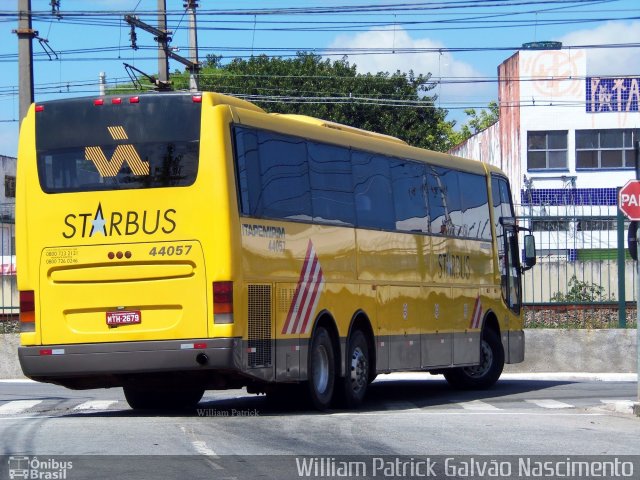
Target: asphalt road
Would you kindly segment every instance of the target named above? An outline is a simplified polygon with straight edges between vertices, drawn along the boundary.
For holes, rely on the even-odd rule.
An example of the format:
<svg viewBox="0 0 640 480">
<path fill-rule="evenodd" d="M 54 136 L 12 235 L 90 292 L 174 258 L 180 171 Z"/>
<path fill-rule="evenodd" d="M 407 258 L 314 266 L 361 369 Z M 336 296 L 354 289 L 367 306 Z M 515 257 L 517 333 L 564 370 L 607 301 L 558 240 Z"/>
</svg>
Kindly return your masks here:
<svg viewBox="0 0 640 480">
<path fill-rule="evenodd" d="M 453 391 L 442 378 L 421 374 L 384 375 L 372 385 L 364 406 L 358 411 L 334 410 L 322 413 L 312 410 L 306 403 L 292 398 L 286 405 L 270 403 L 264 396 L 247 395 L 244 390 L 208 391 L 195 411 L 141 413 L 130 410 L 120 389 L 73 391 L 56 386 L 29 382 L 0 382 L 0 447 L 4 455 L 13 457 L 12 465 L 0 459 L 0 480 L 6 468 L 19 465 L 21 458 L 75 462 L 75 470 L 68 470 L 66 478 L 298 478 L 299 456 L 310 456 L 330 468 L 346 456 L 370 461 L 370 456 L 413 457 L 505 455 L 525 456 L 546 455 L 572 456 L 585 455 L 640 455 L 640 419 L 630 413 L 631 404 L 636 400 L 637 383 L 628 376 L 610 381 L 586 378 L 578 380 L 562 377 L 506 376 L 492 389 L 480 392 Z M 44 467 L 65 466 L 61 463 L 43 463 Z"/>
</svg>

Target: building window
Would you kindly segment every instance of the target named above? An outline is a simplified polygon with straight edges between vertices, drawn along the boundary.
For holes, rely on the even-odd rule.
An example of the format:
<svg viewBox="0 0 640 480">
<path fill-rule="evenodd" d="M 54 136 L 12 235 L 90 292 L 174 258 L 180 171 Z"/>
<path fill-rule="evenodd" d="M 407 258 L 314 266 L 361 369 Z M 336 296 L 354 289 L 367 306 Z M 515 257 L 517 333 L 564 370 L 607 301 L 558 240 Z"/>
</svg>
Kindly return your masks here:
<svg viewBox="0 0 640 480">
<path fill-rule="evenodd" d="M 640 139 L 640 130 L 608 129 L 610 130 L 576 130 L 576 169 L 597 169 L 634 168 L 634 154 L 633 145 L 634 141 Z"/>
<path fill-rule="evenodd" d="M 16 180 L 15 176 L 13 176 L 5 175 L 5 198 L 15 198 Z"/>
<path fill-rule="evenodd" d="M 527 168 L 530 170 L 543 169 L 567 169 L 567 131 L 532 131 L 528 132 L 527 143 Z"/>
</svg>

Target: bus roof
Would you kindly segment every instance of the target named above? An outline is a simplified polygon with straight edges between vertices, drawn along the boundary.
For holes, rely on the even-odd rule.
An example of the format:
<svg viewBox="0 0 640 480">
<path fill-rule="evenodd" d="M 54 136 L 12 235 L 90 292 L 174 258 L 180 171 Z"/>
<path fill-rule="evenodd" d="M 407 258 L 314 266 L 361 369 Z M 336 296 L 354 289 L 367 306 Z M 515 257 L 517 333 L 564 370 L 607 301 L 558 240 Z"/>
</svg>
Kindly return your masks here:
<svg viewBox="0 0 640 480">
<path fill-rule="evenodd" d="M 283 114 L 275 113 L 271 115 L 275 115 L 296 120 L 302 122 L 314 125 L 357 134 L 406 145 L 406 142 L 396 137 L 388 135 L 365 130 L 335 122 L 325 120 L 305 115 L 291 114 Z"/>
</svg>

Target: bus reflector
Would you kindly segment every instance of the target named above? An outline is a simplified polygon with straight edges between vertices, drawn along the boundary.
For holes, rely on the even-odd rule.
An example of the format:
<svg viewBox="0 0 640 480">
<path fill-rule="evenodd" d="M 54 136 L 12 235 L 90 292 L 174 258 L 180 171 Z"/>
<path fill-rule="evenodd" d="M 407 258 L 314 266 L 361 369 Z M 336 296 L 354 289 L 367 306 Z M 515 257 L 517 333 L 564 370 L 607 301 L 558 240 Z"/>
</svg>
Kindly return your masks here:
<svg viewBox="0 0 640 480">
<path fill-rule="evenodd" d="M 104 99 L 100 98 L 96 99 L 95 99 L 93 103 L 95 107 L 96 106 L 100 106 L 104 105 Z"/>
<path fill-rule="evenodd" d="M 215 323 L 233 323 L 233 282 L 226 281 L 224 282 L 214 282 L 213 285 L 214 312 L 215 320 L 214 318 Z"/>
<path fill-rule="evenodd" d="M 202 96 L 200 95 L 195 95 L 193 96 L 192 97 L 192 101 L 195 103 L 202 103 Z"/>
<path fill-rule="evenodd" d="M 138 96 L 134 96 L 129 98 L 129 103 L 134 104 L 138 104 L 139 102 L 139 98 Z"/>
<path fill-rule="evenodd" d="M 35 108 L 35 112 L 43 112 L 44 110 L 44 106 L 42 105 L 36 105 Z"/>
<path fill-rule="evenodd" d="M 20 315 L 19 314 L 20 323 L 20 332 L 35 332 L 35 296 L 34 291 L 19 291 Z"/>
<path fill-rule="evenodd" d="M 119 97 L 115 98 L 112 98 L 111 103 L 116 105 L 120 105 L 122 103 L 122 99 Z"/>
<path fill-rule="evenodd" d="M 66 350 L 62 349 L 40 349 L 39 351 L 39 355 L 47 356 L 52 355 L 64 355 Z"/>
</svg>

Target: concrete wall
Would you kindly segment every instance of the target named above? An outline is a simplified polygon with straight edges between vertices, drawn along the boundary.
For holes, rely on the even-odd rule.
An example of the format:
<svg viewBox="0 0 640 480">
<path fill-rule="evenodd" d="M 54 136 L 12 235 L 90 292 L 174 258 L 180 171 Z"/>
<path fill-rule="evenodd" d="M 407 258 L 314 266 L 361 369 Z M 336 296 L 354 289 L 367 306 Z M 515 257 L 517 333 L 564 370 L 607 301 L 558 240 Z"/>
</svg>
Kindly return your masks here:
<svg viewBox="0 0 640 480">
<path fill-rule="evenodd" d="M 514 373 L 537 372 L 580 372 L 603 373 L 637 373 L 637 331 L 633 329 L 570 330 L 556 329 L 530 329 L 525 332 L 525 361 L 519 364 L 509 365 L 505 368 L 506 372 Z"/>
<path fill-rule="evenodd" d="M 532 329 L 526 331 L 526 344 L 525 361 L 519 364 L 507 365 L 504 372 L 513 373 L 548 372 L 628 373 L 635 373 L 637 369 L 637 333 L 635 329 L 574 330 L 549 329 Z M 18 335 L 0 335 L 0 379 L 23 378 L 17 357 Z"/>
<path fill-rule="evenodd" d="M 19 343 L 19 335 L 15 334 L 0 334 L 0 379 L 24 378 L 18 361 L 17 350 Z"/>
</svg>

